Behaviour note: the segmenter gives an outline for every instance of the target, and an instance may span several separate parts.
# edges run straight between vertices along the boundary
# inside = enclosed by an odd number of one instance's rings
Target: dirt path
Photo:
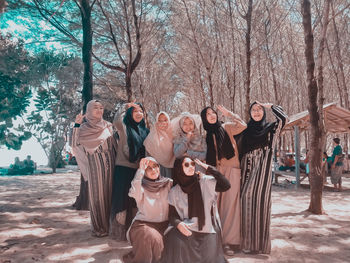
[[[108,262],[113,263],[122,262],[121,256],[131,248],[127,242],[117,242],[107,238],[96,238],[91,236],[90,232],[89,215],[88,211],[76,211],[71,207],[79,190],[80,177],[77,172],[62,174],[8,177],[0,176],[0,263],[46,262]],[[271,255],[247,255],[240,253],[229,259],[229,262],[350,262],[350,179],[346,177],[344,184],[346,190],[342,192],[334,192],[328,189],[324,191],[323,205],[327,214],[318,216],[303,212],[308,207],[309,199],[309,189],[302,189],[286,188],[274,186],[272,193],[273,202],[271,227],[272,249]]]

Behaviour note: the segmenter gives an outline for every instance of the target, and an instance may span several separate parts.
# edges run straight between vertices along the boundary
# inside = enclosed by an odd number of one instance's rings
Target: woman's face
[[[142,108],[138,106],[139,107],[136,107],[133,109],[132,116],[135,122],[137,123],[141,122],[144,116]]]
[[[193,176],[195,172],[195,162],[190,158],[185,158],[183,161],[182,165],[184,173],[187,176]]]
[[[159,164],[156,163],[152,161],[149,161],[148,165],[145,171],[145,175],[150,179],[154,180],[158,178],[160,173],[160,171]]]
[[[251,109],[251,112],[250,113],[253,120],[257,122],[262,120],[262,119],[264,115],[264,111],[262,106],[258,104],[254,104]]]
[[[210,108],[208,108],[206,112],[206,117],[209,124],[215,124],[217,121],[217,116],[215,112]]]
[[[94,103],[91,113],[91,114],[94,119],[102,119],[103,114],[104,110],[104,109],[103,105],[99,102],[95,102],[97,103]]]
[[[158,128],[161,130],[165,130],[164,131],[168,129],[168,125],[169,125],[168,119],[164,114],[160,114],[157,121]]]
[[[186,117],[181,128],[182,128],[182,130],[186,133],[193,132],[195,127],[193,122],[191,118]]]

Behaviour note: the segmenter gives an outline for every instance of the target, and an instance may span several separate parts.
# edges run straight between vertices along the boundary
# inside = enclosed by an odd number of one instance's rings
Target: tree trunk
[[[91,11],[92,7],[90,5],[89,0],[81,0],[81,11],[82,25],[83,35],[82,58],[84,70],[83,83],[82,97],[83,103],[83,112],[87,111],[86,110],[86,106],[89,101],[93,99],[93,76],[92,53],[92,36],[91,15]],[[88,181],[84,181],[84,179],[81,175],[81,180],[79,196],[77,196],[75,203],[72,205],[78,210],[89,210],[88,185]]]
[[[311,131],[310,154],[310,162],[309,160],[310,170],[309,176],[311,195],[310,204],[308,209],[311,213],[318,214],[323,214],[322,201],[323,179],[321,171],[322,145],[321,146],[322,138],[322,127],[320,127],[321,122],[318,100],[318,88],[314,73],[315,66],[314,55],[314,41],[311,20],[311,10],[310,1],[306,0],[301,0],[301,8],[303,20],[305,48],[305,56],[307,68],[308,100],[309,104],[308,108],[310,116]]]
[[[248,121],[250,117],[250,111],[249,113],[250,103],[250,86],[251,78],[250,80],[251,74],[251,32],[252,8],[253,0],[249,0],[248,6],[248,10],[245,16],[245,18],[247,25],[247,31],[245,36],[246,42],[246,76],[245,85],[246,89],[245,100],[245,120]]]
[[[85,113],[87,103],[93,98],[93,80],[92,49],[92,38],[91,15],[91,7],[88,0],[81,0],[81,6],[82,10],[81,14],[82,20],[83,40],[82,53],[82,59],[84,67],[83,86],[82,94],[83,104],[83,110]]]

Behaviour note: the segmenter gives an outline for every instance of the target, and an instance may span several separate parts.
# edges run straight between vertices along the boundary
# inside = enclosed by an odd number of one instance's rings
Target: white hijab
[[[144,145],[147,151],[152,157],[156,159],[158,163],[164,167],[168,168],[172,168],[175,160],[175,157],[173,151],[173,138],[171,125],[169,116],[166,112],[162,111],[157,114],[156,119],[156,123],[151,127],[150,132],[144,141]],[[168,126],[167,130],[163,130],[159,129],[159,119],[160,115],[164,115],[168,121]]]

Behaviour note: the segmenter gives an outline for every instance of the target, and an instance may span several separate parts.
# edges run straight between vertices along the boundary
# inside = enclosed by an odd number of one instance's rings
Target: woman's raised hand
[[[270,108],[274,105],[271,103],[262,103],[258,101],[255,102],[265,108]]]
[[[194,160],[196,164],[197,164],[205,169],[209,168],[208,167],[208,165],[196,158],[195,160]]]
[[[80,112],[77,116],[76,114],[75,123],[80,124],[82,124],[83,120],[85,116],[86,115],[84,115],[81,113]]]
[[[217,108],[224,116],[228,116],[230,112],[229,110],[222,105],[218,105]]]
[[[140,161],[139,169],[140,168],[142,170],[146,170],[147,166],[148,168],[149,160],[145,158],[142,158]]]
[[[184,235],[187,236],[187,237],[192,235],[192,232],[184,222],[182,222],[177,225],[177,229]]]

